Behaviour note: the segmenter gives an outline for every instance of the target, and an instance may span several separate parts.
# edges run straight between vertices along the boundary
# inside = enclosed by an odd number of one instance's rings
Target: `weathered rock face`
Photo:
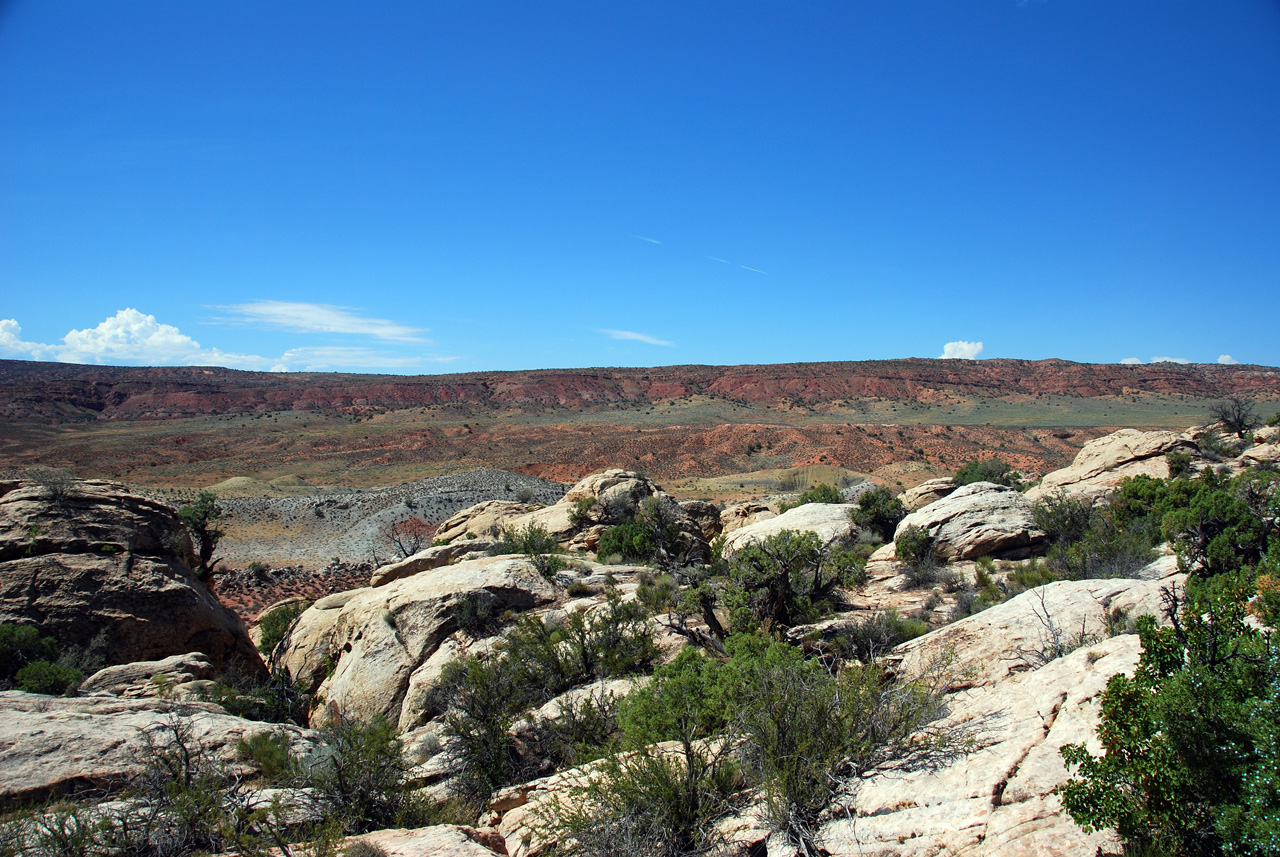
[[[594,550],[604,527],[635,515],[641,503],[651,497],[658,497],[682,530],[695,538],[697,544],[705,545],[702,524],[694,521],[678,503],[655,483],[639,473],[618,469],[610,469],[584,478],[571,488],[560,501],[550,506],[536,507],[504,501],[489,501],[460,512],[441,525],[436,534],[438,539],[453,539],[466,534],[489,537],[505,529],[521,530],[532,525],[542,528],[564,548],[572,550]],[[593,501],[585,522],[575,522],[577,504],[586,498]]]
[[[214,678],[214,669],[205,657],[197,652],[183,655],[175,655],[159,661],[136,662],[108,667],[92,675],[79,686],[78,693],[82,695],[106,695],[130,698],[159,697],[172,692],[176,688]]]
[[[963,560],[989,555],[1005,558],[1023,558],[1042,551],[1047,545],[1047,535],[1035,525],[1032,516],[1033,503],[1016,490],[988,482],[977,482],[959,488],[946,497],[910,514],[900,522],[895,532],[895,538],[910,526],[921,526],[934,538],[936,546],[949,558]]]
[[[698,529],[703,540],[709,542],[721,533],[721,511],[718,506],[713,503],[697,500],[686,500],[679,503],[680,508]]]
[[[141,769],[140,755],[148,733],[163,741],[167,722],[177,714],[190,726],[192,736],[219,760],[235,763],[235,744],[242,738],[264,732],[289,734],[294,749],[299,755],[315,745],[306,730],[291,726],[255,722],[233,717],[212,704],[176,703],[154,699],[121,699],[107,696],[60,698],[9,691],[0,693],[0,804],[27,799],[38,799],[54,793],[84,789],[110,789],[120,786]]]
[[[494,541],[486,539],[472,539],[464,538],[454,543],[428,548],[402,560],[382,566],[375,570],[369,582],[369,587],[379,587],[394,581],[455,562],[471,554],[483,554],[496,545]]]
[[[1280,443],[1266,443],[1257,445],[1246,450],[1238,457],[1241,465],[1255,467],[1261,465],[1271,465],[1280,463]]]
[[[35,624],[65,647],[88,648],[111,663],[126,663],[200,651],[220,670],[234,659],[246,672],[263,671],[263,664],[238,617],[222,605],[194,575],[191,543],[175,512],[167,506],[127,492],[123,487],[101,482],[81,482],[57,503],[48,498],[48,491],[35,485],[16,488],[0,495],[0,622]]]
[[[390,857],[492,857],[496,854],[506,854],[505,844],[497,832],[452,825],[437,825],[429,827],[414,829],[392,829],[376,831],[348,840],[348,844],[358,840],[380,847]]]
[[[1096,731],[1100,695],[1112,675],[1132,672],[1141,647],[1136,634],[1112,638],[1003,681],[957,694],[945,725],[973,724],[980,749],[937,771],[873,776],[861,783],[850,811],[854,818],[840,818],[823,826],[819,843],[837,857],[927,857],[961,853],[975,857],[1065,857],[1089,854],[1118,844],[1110,833],[1086,834],[1064,813],[1053,789],[1069,777],[1059,752],[1066,743],[1086,742],[1097,752]]]
[[[1046,474],[1039,485],[1026,492],[1032,502],[1061,491],[1068,495],[1095,498],[1105,494],[1129,477],[1140,475],[1166,479],[1170,474],[1164,455],[1178,450],[1198,456],[1198,447],[1187,435],[1166,431],[1144,432],[1132,429],[1124,429],[1086,443],[1069,467]]]
[[[850,535],[853,527],[849,514],[851,507],[847,505],[810,503],[792,509],[780,515],[735,529],[725,538],[724,553],[726,557],[740,550],[748,543],[761,541],[784,530],[811,531],[816,533],[825,545]]]
[[[446,638],[458,629],[457,615],[470,600],[482,600],[495,615],[507,610],[524,611],[552,602],[556,591],[525,558],[492,557],[465,561],[374,588],[356,590],[320,599],[299,617],[277,662],[320,693],[326,704],[312,715],[319,724],[335,711],[364,720],[381,715],[404,731],[422,724],[429,716],[424,696],[437,679],[445,661],[457,654],[448,651],[435,658]]]
[[[760,521],[778,516],[776,512],[763,502],[751,500],[727,505],[720,515],[722,535]]]
[[[490,500],[472,506],[457,513],[440,524],[434,537],[439,540],[450,541],[470,535],[479,538],[488,538],[498,534],[509,519],[543,508],[536,504],[502,500]]]
[[[914,511],[939,500],[954,492],[959,486],[950,476],[925,481],[905,491],[899,499],[907,511]]]
[[[1135,634],[1109,637],[1107,613],[1160,615],[1160,589],[1183,580],[1176,572],[1162,580],[1063,581],[1034,590],[898,647],[899,668],[908,675],[949,649],[957,657],[947,724],[972,724],[979,749],[936,771],[871,777],[860,786],[850,808],[856,820],[838,819],[824,826],[822,843],[834,855],[930,857],[942,854],[1035,856],[1089,854],[1115,844],[1108,834],[1085,835],[1065,814],[1053,790],[1069,777],[1058,750],[1066,743],[1086,742],[1097,752],[1095,737],[1100,695],[1111,675],[1133,672],[1141,646]],[[1067,642],[1085,644],[1061,658],[1045,661],[1050,620]]]
[[[1085,742],[1097,753],[1096,731],[1101,693],[1112,675],[1133,672],[1141,647],[1135,634],[1108,637],[1111,630],[1142,614],[1160,616],[1160,590],[1185,580],[1175,572],[1162,580],[1063,581],[1039,588],[898,647],[899,669],[910,675],[948,650],[955,655],[950,710],[944,725],[971,724],[979,748],[936,771],[874,776],[863,782],[850,806],[855,819],[838,818],[823,828],[822,844],[834,855],[877,857],[921,857],[961,853],[978,857],[1033,857],[1085,855],[1116,845],[1109,833],[1086,835],[1062,810],[1054,789],[1069,778],[1059,751],[1064,744]],[[1077,649],[1051,661],[1044,658],[1052,634],[1049,623],[1059,630],[1061,639]]]

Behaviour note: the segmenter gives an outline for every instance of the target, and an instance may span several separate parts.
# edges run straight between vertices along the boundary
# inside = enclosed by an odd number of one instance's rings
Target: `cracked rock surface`
[[[1065,581],[1047,585],[910,642],[899,649],[900,668],[909,673],[947,649],[963,657],[955,663],[949,714],[942,724],[971,728],[976,749],[933,771],[877,774],[863,781],[843,812],[824,826],[822,844],[833,855],[868,857],[937,857],[942,854],[975,857],[1063,857],[1088,854],[1117,845],[1109,833],[1086,835],[1062,810],[1054,789],[1070,777],[1059,753],[1062,745],[1082,742],[1099,752],[1095,735],[1102,692],[1111,676],[1134,671],[1142,647],[1135,633],[1110,637],[1103,611],[1119,609],[1131,616],[1159,613],[1161,588],[1182,583],[1182,575],[1173,574],[1158,580]],[[1046,661],[1044,654],[1051,635],[1046,621],[1058,628],[1067,648],[1084,643],[1066,655]]]

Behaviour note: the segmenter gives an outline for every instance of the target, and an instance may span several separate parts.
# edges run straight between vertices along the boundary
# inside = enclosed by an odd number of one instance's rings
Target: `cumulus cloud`
[[[984,345],[982,342],[954,341],[945,344],[940,359],[976,359],[983,349]]]
[[[1135,357],[1126,357],[1119,362],[1123,365],[1141,365],[1144,361],[1139,358]]]
[[[75,363],[157,365],[219,365],[234,368],[259,368],[267,361],[263,357],[202,348],[200,344],[171,325],[160,323],[155,317],[127,307],[99,323],[96,327],[70,330],[58,344],[26,342],[21,339],[21,328],[15,319],[0,320],[0,353],[23,358]]]
[[[431,341],[421,336],[424,330],[386,319],[364,317],[351,308],[326,304],[269,300],[259,300],[241,304],[217,307],[235,316],[234,321],[256,324],[302,333],[332,333],[364,335],[387,341],[414,343],[427,343]]]
[[[1234,365],[1238,364],[1238,361],[1228,354],[1222,354],[1217,358],[1217,363],[1227,365]]]
[[[663,340],[641,333],[623,330],[601,329],[599,332],[604,334],[615,340],[625,340],[642,342],[647,344],[659,346],[673,347],[674,343]]]
[[[1178,357],[1158,356],[1152,358],[1151,363],[1164,363],[1187,364],[1191,361],[1187,359]]]
[[[155,317],[127,307],[94,327],[69,331],[59,343],[40,343],[23,340],[19,323],[14,319],[0,319],[0,357],[78,363],[128,365],[215,365],[238,369],[284,371],[320,371],[338,368],[382,369],[412,368],[423,363],[443,363],[453,361],[456,357],[413,355],[353,346],[322,346],[290,349],[277,357],[233,353],[214,348],[206,348],[174,326],[159,322]]]

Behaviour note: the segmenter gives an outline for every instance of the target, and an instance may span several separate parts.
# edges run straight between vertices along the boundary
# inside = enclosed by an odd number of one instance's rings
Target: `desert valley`
[[[1208,631],[1244,653],[1265,649],[1277,610],[1280,419],[1280,372],[1270,367],[918,360],[776,366],[577,370],[395,378],[0,363],[0,656],[6,690],[0,691],[0,854],[579,854],[1090,855],[1142,839],[1097,801],[1117,788],[1141,811],[1131,772],[1100,769],[1099,723],[1116,723],[1114,678],[1148,670],[1153,645],[1183,646],[1191,670]],[[1202,834],[1213,814],[1181,821]],[[1267,682],[1265,656],[1247,681]]]

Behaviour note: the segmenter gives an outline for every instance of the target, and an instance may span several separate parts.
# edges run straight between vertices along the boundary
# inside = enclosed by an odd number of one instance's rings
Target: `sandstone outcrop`
[[[0,622],[38,625],[64,648],[90,649],[109,663],[126,663],[194,652],[204,653],[218,670],[235,660],[243,671],[261,671],[264,667],[239,618],[217,601],[192,570],[195,560],[189,538],[173,509],[107,482],[81,482],[56,499],[44,487],[28,484],[0,495]]]
[[[106,696],[59,698],[8,691],[0,693],[0,804],[44,797],[66,791],[110,789],[122,785],[142,768],[140,757],[148,734],[158,741],[165,741],[172,718],[176,716],[191,729],[191,736],[218,759],[230,764],[235,762],[235,744],[242,738],[264,732],[289,734],[294,752],[303,753],[314,745],[307,732],[298,727],[249,721],[229,715],[213,704],[177,703],[154,699],[122,699]]]
[[[486,539],[472,539],[464,538],[454,543],[430,547],[404,559],[382,566],[375,570],[369,581],[369,587],[379,587],[400,579],[456,562],[473,554],[482,555],[495,546],[496,542]]]
[[[1047,535],[1035,525],[1032,516],[1033,503],[1014,489],[988,482],[977,482],[959,488],[944,498],[910,514],[900,522],[895,532],[895,538],[910,526],[923,527],[933,538],[936,546],[947,558],[965,560],[989,555],[1005,558],[1022,558],[1042,551],[1047,545]]]
[[[679,503],[681,509],[697,528],[703,540],[709,543],[722,532],[721,515],[721,510],[716,504],[699,500],[686,500]]]
[[[391,829],[376,831],[348,840],[348,845],[357,840],[382,848],[389,857],[492,857],[496,854],[506,854],[505,843],[497,832],[452,825],[437,825],[429,827],[416,829]]]
[[[1029,500],[1034,501],[1061,491],[1068,495],[1094,499],[1107,493],[1129,477],[1143,475],[1166,479],[1170,474],[1165,455],[1171,452],[1184,452],[1198,457],[1198,447],[1188,435],[1165,431],[1144,432],[1132,429],[1121,430],[1086,443],[1069,467],[1048,473],[1038,485],[1026,492]]]
[[[721,533],[726,535],[731,532],[754,523],[776,517],[777,513],[764,502],[754,500],[750,500],[727,505],[720,515]]]
[[[491,538],[498,535],[507,522],[514,517],[532,512],[543,507],[537,504],[503,500],[491,500],[482,502],[462,510],[447,519],[439,525],[434,536],[436,540],[451,541],[469,536],[477,538]]]
[[[943,477],[925,481],[905,491],[899,498],[907,512],[918,510],[952,493],[959,487],[952,477]]]
[[[840,504],[809,503],[790,510],[782,514],[735,529],[725,539],[724,556],[731,556],[750,542],[758,542],[785,530],[816,532],[824,546],[846,537],[852,532],[853,525],[849,516],[851,506]]]
[[[605,527],[633,516],[645,499],[657,497],[682,530],[694,538],[696,544],[705,546],[704,523],[694,521],[676,501],[651,480],[639,473],[620,469],[610,469],[585,477],[577,483],[556,503],[550,506],[530,508],[504,501],[488,501],[460,512],[441,525],[435,536],[439,539],[452,539],[469,534],[481,537],[491,537],[507,529],[522,530],[532,525],[543,529],[564,548],[571,550],[594,550]],[[579,503],[591,501],[580,514]],[[705,518],[707,510],[699,508],[698,513]]]
[[[1053,789],[1069,777],[1059,752],[1064,743],[1086,742],[1097,752],[1096,731],[1100,695],[1111,675],[1133,672],[1141,646],[1135,634],[1108,639],[998,683],[956,694],[944,726],[971,726],[978,748],[939,770],[875,775],[860,783],[846,818],[839,815],[821,829],[819,842],[834,857],[934,857],[945,854],[963,854],[975,857],[1034,857],[1087,855],[1119,844],[1109,832],[1087,834],[1064,813]]]
[[[334,712],[360,719],[382,716],[405,731],[430,719],[424,698],[448,658],[434,658],[447,638],[459,629],[458,615],[480,603],[494,616],[508,610],[522,612],[554,601],[555,588],[524,558],[492,557],[465,561],[374,588],[361,589],[322,598],[300,616],[276,662],[319,693],[325,704],[312,714],[315,722],[323,722]]]
[[[183,655],[176,655],[157,661],[148,661],[117,665],[102,669],[85,680],[78,689],[79,695],[107,695],[127,698],[160,697],[175,695],[187,696],[181,690],[195,683],[205,683],[216,675],[212,665],[200,652]]]

